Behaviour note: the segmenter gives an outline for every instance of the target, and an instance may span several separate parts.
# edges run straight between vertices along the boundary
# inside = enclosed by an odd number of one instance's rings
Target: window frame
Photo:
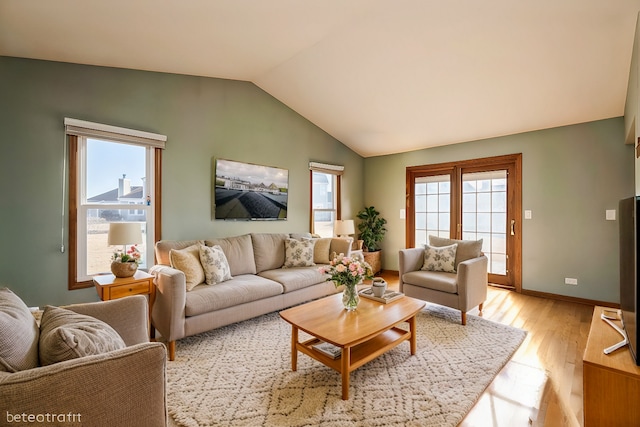
[[[315,225],[315,216],[316,212],[334,212],[332,227],[332,236],[334,227],[336,221],[341,219],[341,180],[344,169],[343,166],[324,164],[320,163],[310,162],[309,166],[310,172],[310,229],[312,234],[316,234]],[[314,208],[314,185],[313,174],[316,173],[321,173],[333,176],[332,184],[336,183],[333,189],[334,209],[318,208],[319,209]]]
[[[161,197],[162,179],[162,147],[113,139],[106,136],[80,136],[73,134],[68,134],[69,156],[69,200],[68,223],[69,237],[68,246],[69,250],[68,267],[68,289],[72,290],[88,288],[93,286],[93,281],[79,278],[78,271],[79,263],[86,259],[78,253],[83,247],[79,247],[80,239],[80,230],[86,226],[86,216],[82,212],[86,212],[80,192],[84,172],[81,168],[85,167],[80,148],[82,144],[80,138],[95,139],[117,143],[133,143],[137,145],[145,146],[148,150],[146,162],[147,170],[152,169],[153,182],[147,179],[149,193],[152,197],[151,221],[153,225],[147,229],[147,233],[152,235],[147,238],[147,268],[155,264],[153,245],[161,239],[161,223],[162,215],[161,211],[162,201]],[[83,226],[77,221],[84,221]]]

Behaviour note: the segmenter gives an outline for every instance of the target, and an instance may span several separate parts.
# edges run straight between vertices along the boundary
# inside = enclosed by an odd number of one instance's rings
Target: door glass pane
[[[463,174],[462,220],[463,238],[471,240],[483,239],[483,251],[489,259],[489,273],[501,275],[505,275],[507,270],[506,243],[507,222],[506,211],[506,170]]]
[[[450,224],[451,218],[450,213],[451,195],[450,193],[451,187],[449,174],[436,176],[420,177],[415,180],[415,199],[413,204],[415,208],[414,216],[415,220],[415,246],[418,247],[427,243],[429,234],[444,237],[449,237],[450,233]]]

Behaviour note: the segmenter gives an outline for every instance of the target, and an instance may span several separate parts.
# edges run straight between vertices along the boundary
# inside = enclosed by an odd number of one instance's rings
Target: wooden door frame
[[[507,267],[514,290],[521,293],[522,287],[522,153],[428,165],[406,167],[406,217],[405,240],[406,247],[415,247],[415,216],[413,211],[414,189],[413,182],[417,176],[449,174],[451,178],[451,190],[452,210],[450,230],[454,237],[459,239],[462,237],[458,225],[462,216],[461,196],[462,178],[462,173],[472,173],[476,171],[483,171],[489,168],[497,170],[507,169],[508,190],[507,223],[514,221],[514,236],[507,232],[508,246],[513,249],[513,254],[508,258]]]

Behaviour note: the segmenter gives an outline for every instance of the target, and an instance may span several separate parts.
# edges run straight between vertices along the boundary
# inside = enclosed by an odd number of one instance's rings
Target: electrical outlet
[[[565,284],[570,285],[578,285],[578,280],[575,278],[565,278]]]

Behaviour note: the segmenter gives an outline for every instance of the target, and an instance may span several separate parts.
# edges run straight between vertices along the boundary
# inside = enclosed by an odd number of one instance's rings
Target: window
[[[163,136],[67,119],[65,123],[69,140],[69,290],[91,286],[92,275],[110,272],[111,255],[116,248],[107,245],[107,236],[110,222],[139,222],[144,240],[138,247],[143,256],[140,268],[149,268],[153,263],[153,251],[155,242],[160,238],[160,171],[161,149],[164,145],[155,140],[147,141],[150,137],[159,138]],[[143,139],[134,134],[143,134]]]
[[[340,219],[340,185],[341,177],[344,167],[340,166],[323,164],[310,162],[311,178],[311,232],[319,235],[323,237],[333,237],[333,232],[335,220]]]

